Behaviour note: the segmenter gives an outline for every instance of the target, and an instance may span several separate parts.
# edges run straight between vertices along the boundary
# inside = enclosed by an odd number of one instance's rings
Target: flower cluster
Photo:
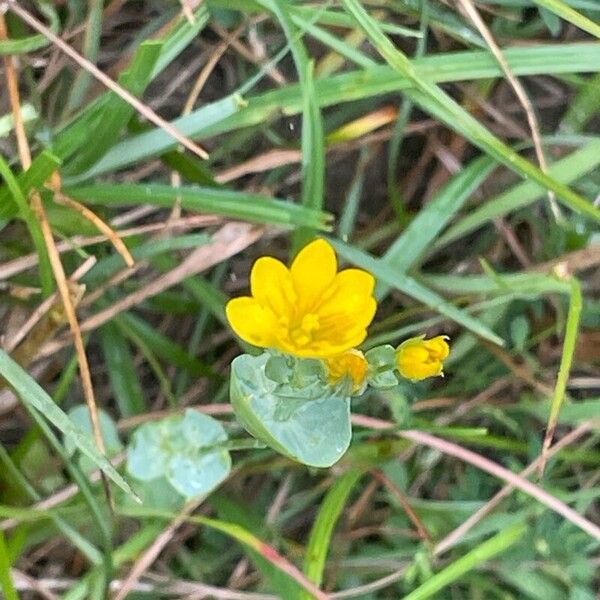
[[[244,340],[259,347],[273,349],[292,356],[322,360],[326,366],[330,383],[334,384],[346,380],[350,382],[354,394],[363,391],[369,374],[369,362],[363,353],[356,349],[365,339],[376,310],[376,301],[373,295],[375,280],[371,274],[363,270],[351,268],[338,272],[334,248],[326,240],[318,239],[303,247],[288,269],[281,261],[271,257],[261,257],[253,265],[250,278],[251,295],[232,299],[226,306],[227,319],[235,333]],[[395,351],[393,367],[404,377],[415,381],[443,374],[443,362],[449,353],[448,338],[442,335],[429,340],[421,336],[404,341]]]

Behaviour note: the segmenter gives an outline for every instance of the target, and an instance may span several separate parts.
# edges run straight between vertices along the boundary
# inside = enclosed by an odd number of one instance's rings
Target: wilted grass
[[[429,0],[293,3],[286,0],[214,0],[187,2],[26,4],[8,0],[0,34],[0,344],[0,590],[6,598],[399,598],[591,600],[598,590],[599,497],[598,232],[600,69],[600,7],[595,0],[484,0],[448,3]],[[443,377],[354,400],[354,438],[347,455],[331,469],[308,469],[246,439],[231,441],[235,468],[216,492],[184,502],[163,479],[151,485],[132,480],[124,468],[123,448],[138,425],[195,408],[219,419],[231,433],[243,434],[228,405],[228,365],[245,345],[233,337],[223,315],[226,300],[245,291],[252,259],[268,253],[285,260],[314,236],[327,236],[343,261],[368,270],[377,278],[378,314],[365,348],[424,333],[450,335],[453,349]],[[514,77],[518,77],[538,118],[531,120],[478,27],[457,8],[459,4],[479,11]],[[102,409],[105,448],[98,448],[99,428],[77,421],[70,410],[85,403]],[[539,163],[534,137],[539,136],[548,166]],[[97,78],[96,67],[112,78],[111,90]],[[74,63],[60,40],[76,52]]]

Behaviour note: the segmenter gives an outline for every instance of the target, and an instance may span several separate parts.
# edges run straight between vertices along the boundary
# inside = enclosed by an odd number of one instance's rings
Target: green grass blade
[[[575,132],[580,132],[591,119],[600,109],[600,72],[590,77],[581,87],[578,91],[574,99],[570,102],[566,112],[562,120],[560,128],[564,131]]]
[[[322,211],[324,202],[325,161],[325,149],[323,123],[314,88],[314,61],[308,61],[304,64],[303,85],[303,95],[302,156],[302,193],[301,202],[304,207],[318,211]],[[296,233],[293,246],[300,248],[310,241],[314,236],[315,228],[300,228]]]
[[[16,179],[23,196],[27,197],[32,190],[41,188],[46,181],[55,170],[57,170],[61,163],[60,159],[48,151],[44,150],[38,156],[34,158],[29,168],[25,171],[17,175]],[[8,186],[0,187],[0,220],[13,218],[19,213],[19,209],[12,196],[11,190]]]
[[[135,497],[134,493],[130,486],[115,469],[104,455],[93,445],[88,436],[78,429],[64,412],[56,405],[52,399],[17,363],[13,361],[7,353],[0,349],[0,373],[19,396],[23,402],[31,407],[51,423],[65,435],[70,437],[79,450],[86,456],[100,469],[119,487],[125,492]]]
[[[0,155],[0,174],[4,179],[20,214],[21,218],[25,221],[37,253],[39,264],[39,274],[43,296],[48,298],[54,289],[54,278],[45,242],[39,221],[30,206],[21,188],[17,179],[13,174],[9,166],[4,159]]]
[[[10,571],[11,565],[3,531],[0,529],[0,586],[4,594],[5,600],[19,600],[19,597],[15,588]]]
[[[201,213],[209,213],[239,219],[284,226],[290,228],[305,226],[320,230],[328,229],[329,216],[325,213],[288,202],[259,195],[227,190],[195,186],[183,186],[175,189],[168,185],[154,184],[99,184],[82,187],[65,188],[65,194],[88,204],[121,205],[151,204],[171,208],[177,197],[183,209]]]
[[[565,20],[571,23],[582,30],[587,32],[600,39],[600,25],[577,11],[561,0],[531,0],[537,5],[550,11]]]
[[[412,592],[402,598],[405,600],[426,600],[455,581],[463,575],[473,570],[486,561],[505,551],[522,537],[527,530],[526,524],[517,524],[501,532],[476,547],[464,556],[447,566],[441,571],[437,573]]]
[[[95,125],[93,134],[88,129],[88,134],[94,135],[94,144],[88,144],[84,146],[74,155],[73,160],[65,164],[64,172],[67,176],[85,171],[98,161],[117,140],[118,136],[136,110],[118,95],[111,92],[107,98],[98,109],[98,114],[93,118]],[[119,75],[119,83],[136,97],[140,97],[150,82],[151,75],[159,57],[162,46],[161,42],[148,41],[141,44],[136,53],[128,69]]]
[[[433,241],[437,238],[439,233],[470,196],[490,174],[496,165],[495,161],[484,155],[473,161],[461,171],[429,201],[403,232],[392,244],[383,256],[383,260],[391,267],[399,272],[404,273],[417,263],[430,247]],[[379,284],[376,291],[378,299],[384,298],[390,288]]]
[[[531,181],[520,183],[503,193],[488,200],[479,207],[472,211],[451,227],[435,242],[434,246],[436,250],[491,221],[495,218],[524,207],[532,203],[544,194],[543,186]],[[582,148],[573,152],[550,166],[550,172],[555,179],[567,183],[574,182],[580,177],[596,168],[600,163],[600,139],[595,139],[587,144]]]
[[[109,322],[100,328],[100,341],[108,375],[115,400],[123,417],[127,417],[147,412],[147,407],[144,395],[130,350],[129,345],[119,329],[113,322]]]
[[[234,94],[202,107],[186,116],[174,120],[172,124],[185,134],[197,140],[262,123],[280,115],[294,115],[302,112],[302,93],[298,84],[291,84],[280,89],[244,98]],[[600,67],[600,44],[581,44],[554,44],[506,49],[505,56],[514,75],[557,74],[595,71]],[[315,81],[315,94],[321,108],[407,89],[411,81],[388,65],[378,66],[333,76]],[[492,55],[486,51],[463,51],[423,57],[412,61],[421,78],[431,82],[440,83],[489,78],[502,76],[502,72]],[[155,128],[150,131],[122,141],[109,151],[102,160],[77,180],[85,180],[163,153],[176,147],[177,143],[161,129]],[[76,180],[65,180],[65,184],[72,184]]]
[[[444,300],[444,298],[433,292],[413,278],[390,267],[381,259],[377,259],[365,252],[336,240],[329,240],[340,255],[350,262],[370,272],[379,280],[391,288],[397,289],[461,325],[476,334],[499,345],[504,345],[503,340],[486,326],[478,320]]]
[[[575,352],[583,301],[581,286],[578,280],[573,277],[570,281],[570,289],[569,306],[562,352],[558,374],[554,389],[543,448],[544,457],[552,441],[558,422],[559,414],[564,401],[569,375]]]
[[[144,320],[130,313],[124,313],[115,317],[115,321],[124,332],[133,339],[138,339],[144,344],[157,356],[168,361],[174,365],[187,371],[191,374],[200,377],[219,378],[211,368],[196,358],[188,354],[184,348],[159,332]]]
[[[308,579],[320,587],[322,581],[326,558],[330,547],[330,543],[333,530],[347,500],[349,495],[360,479],[363,473],[357,470],[352,470],[341,476],[329,490],[324,498],[310,533],[305,555],[303,570]],[[304,591],[300,597],[304,600],[311,600],[312,596]]]
[[[405,95],[469,140],[475,145],[523,177],[532,179],[557,195],[557,199],[566,206],[585,215],[592,220],[600,222],[600,211],[590,202],[543,172],[503,143],[466,111],[439,87],[431,83],[416,70],[415,66],[402,52],[398,50],[380,28],[377,22],[367,12],[358,0],[342,0],[343,5],[355,18],[377,50],[390,65],[413,85],[404,91]]]
[[[0,55],[10,55],[21,54],[35,51],[45,47],[50,43],[46,36],[39,34],[34,35],[21,38],[13,38],[5,40],[0,40]],[[38,9],[45,15],[49,22],[49,27],[52,32],[58,34],[60,29],[60,20],[52,3],[46,2],[38,2]]]

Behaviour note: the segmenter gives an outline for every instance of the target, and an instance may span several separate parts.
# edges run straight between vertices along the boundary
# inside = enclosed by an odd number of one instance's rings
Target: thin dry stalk
[[[509,483],[514,488],[519,489],[540,502],[578,527],[600,542],[600,527],[593,523],[558,499],[536,485],[496,463],[478,454],[459,445],[421,431],[411,430],[400,430],[395,433],[403,438],[408,439],[418,444],[431,447],[447,455],[452,456]],[[362,415],[353,415],[352,420],[355,424],[375,429],[395,429],[395,423]]]
[[[66,196],[56,189],[54,192],[54,199],[57,203],[73,209],[94,225],[112,244],[117,252],[119,253],[128,267],[134,266],[134,260],[127,247],[117,233],[91,210],[82,204]]]
[[[31,207],[39,222],[53,272],[72,334],[78,360],[84,395],[90,414],[95,441],[100,451],[105,455],[105,447],[101,432],[96,402],[92,383],[91,375],[79,324],[69,286],[56,246],[48,219],[39,193],[35,192],[31,194]],[[24,170],[28,169],[31,164],[31,155],[22,119],[16,73],[12,60],[5,61],[7,83],[9,90],[9,97],[14,120],[20,159]],[[0,11],[0,39],[7,39],[8,35],[4,15]],[[102,479],[108,502],[112,504],[108,481],[103,473]]]
[[[372,470],[371,473],[373,477],[386,487],[391,494],[400,504],[415,527],[421,540],[431,543],[432,541],[432,537],[410,504],[406,497],[394,482],[381,471],[377,470]]]
[[[541,169],[544,173],[548,173],[548,167],[541,140],[539,124],[535,112],[527,94],[519,80],[512,72],[509,65],[496,41],[471,0],[456,0],[481,34],[501,68],[525,112],[531,133],[537,158]],[[553,192],[548,191],[548,199],[555,219],[559,220],[562,215]]]
[[[203,499],[197,500],[189,503],[184,507],[173,521],[162,531],[148,548],[135,562],[126,578],[115,595],[113,600],[124,600],[135,586],[142,575],[154,562],[165,546],[169,543],[177,529],[185,522],[187,517],[200,505]]]
[[[442,554],[457,544],[464,536],[464,535],[486,516],[506,497],[514,490],[514,485],[507,484],[480,508],[460,525],[437,544],[433,551],[435,556]],[[587,421],[566,435],[549,449],[545,458],[549,458],[568,445],[570,445],[591,429],[591,423]],[[532,474],[539,466],[544,458],[540,455],[524,469],[518,475],[524,478]]]

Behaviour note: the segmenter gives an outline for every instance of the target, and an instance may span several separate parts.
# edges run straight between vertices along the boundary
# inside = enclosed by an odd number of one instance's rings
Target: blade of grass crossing
[[[314,84],[314,61],[309,61],[304,65],[303,106],[302,149],[302,176],[303,180],[301,201],[303,206],[310,209],[322,211],[324,200],[325,153],[323,123],[319,107],[316,100]],[[293,244],[298,250],[315,236],[315,228],[300,228],[295,233]]]
[[[436,250],[491,221],[495,218],[524,207],[532,203],[543,195],[543,187],[534,181],[527,181],[516,185],[505,192],[486,201],[479,207],[472,211],[445,232],[433,245]],[[550,172],[555,179],[568,183],[575,181],[580,177],[596,168],[600,162],[600,139],[594,139],[580,149],[573,152],[550,166]]]
[[[531,178],[556,194],[558,199],[566,206],[585,215],[591,219],[600,222],[600,211],[590,202],[564,185],[552,178],[504,144],[440,88],[427,80],[418,72],[413,64],[403,53],[399,51],[381,30],[378,24],[366,11],[358,0],[342,0],[342,4],[355,18],[366,33],[371,42],[389,65],[408,79],[414,87],[404,90],[404,94],[416,102],[425,110],[443,121],[449,126],[467,138],[475,145],[523,177]]]
[[[537,5],[548,10],[586,32],[600,39],[600,24],[596,23],[584,15],[577,11],[561,0],[531,0]]]
[[[302,96],[302,137],[301,141],[302,155],[302,196],[301,201],[303,206],[315,210],[322,210],[323,200],[325,162],[323,122],[316,97],[314,83],[314,62],[309,60],[306,50],[298,35],[298,31],[292,20],[290,12],[291,7],[287,0],[260,0],[261,4],[275,14],[281,25],[289,44],[298,75]],[[293,249],[296,251],[308,242],[315,234],[314,228],[303,227],[296,232],[293,239]]]
[[[413,266],[425,253],[443,228],[471,195],[490,174],[496,165],[495,161],[487,156],[483,156],[473,161],[450,181],[419,213],[411,222],[405,230],[392,244],[385,253],[383,260],[391,267],[400,272],[405,272]],[[383,298],[389,292],[389,287],[380,283],[377,287],[376,294],[379,299]]]
[[[328,223],[331,218],[328,214],[281,200],[255,194],[243,193],[230,190],[196,186],[183,186],[174,190],[170,185],[150,184],[100,184],[81,187],[65,188],[64,193],[74,199],[80,200],[89,205],[135,205],[148,203],[169,208],[173,206],[177,197],[182,208],[200,213],[216,214],[237,219],[284,226],[290,228],[304,226],[316,229],[329,229]]]
[[[86,59],[95,64],[98,58],[102,29],[103,3],[101,0],[92,0],[87,2],[88,8],[88,12],[85,30],[83,38],[82,53]],[[66,105],[66,110],[69,111],[76,109],[84,102],[86,93],[92,80],[91,74],[83,68],[77,74],[70,88],[69,96]]]
[[[340,477],[328,491],[322,503],[310,533],[303,567],[304,572],[308,579],[319,587],[322,582],[326,558],[330,547],[330,543],[333,530],[351,492],[357,484],[363,473],[358,470],[352,470]],[[312,600],[312,595],[303,592],[300,600]]]
[[[543,475],[546,461],[546,457],[558,423],[559,413],[565,398],[565,393],[570,370],[574,357],[582,306],[582,293],[580,283],[575,277],[570,280],[571,289],[563,349],[556,383],[553,394],[550,412],[542,452],[542,462],[540,463],[539,474]]]
[[[65,174],[77,174],[91,167],[117,140],[118,136],[134,113],[134,108],[115,93],[109,91],[109,95],[98,110],[98,114],[95,120],[94,144],[86,144],[73,156],[73,160],[65,166]],[[136,53],[130,67],[119,76],[118,80],[121,85],[137,97],[141,96],[149,83],[152,71],[158,59],[163,43],[151,41],[142,43]]]
[[[597,73],[588,79],[578,91],[574,99],[570,102],[566,112],[561,121],[560,129],[564,131],[575,132],[581,131],[592,117],[600,110],[600,73]]]
[[[130,350],[129,345],[116,324],[111,321],[100,328],[100,341],[112,390],[121,415],[126,417],[147,412],[143,391],[140,382]]]
[[[137,498],[130,486],[115,469],[104,455],[100,453],[94,444],[89,440],[88,436],[76,427],[68,416],[56,405],[52,399],[17,363],[13,361],[7,353],[0,349],[0,373],[19,396],[25,404],[31,407],[42,415],[66,436],[70,436],[77,448],[86,456],[114,482],[119,487],[126,493]]]
[[[281,114],[292,115],[302,112],[302,93],[298,84],[291,84],[281,88],[246,98],[239,93],[222,98],[172,122],[177,129],[190,137],[200,140],[216,135],[263,123]],[[597,70],[600,63],[600,44],[580,44],[553,44],[520,48],[510,48],[505,51],[505,57],[515,75],[551,74],[585,72]],[[316,97],[321,108],[407,89],[411,84],[403,75],[387,65],[379,65],[366,69],[361,69],[315,81]],[[428,56],[413,61],[421,76],[432,82],[441,83],[502,76],[500,68],[489,52],[475,51],[461,51]],[[80,176],[78,180],[86,180],[100,174],[112,171],[175,148],[178,144],[158,127],[147,132],[122,141],[114,147],[91,169]]]
[[[298,569],[271,546],[267,544],[244,528],[236,524],[216,519],[196,515],[192,515],[184,519],[188,522],[206,526],[214,530],[219,531],[234,539],[243,545],[254,550],[263,556],[276,567],[303,587],[319,600],[328,600],[328,596],[322,592],[303,575]],[[139,507],[133,507],[129,509],[121,510],[121,514],[128,516],[145,516],[173,520],[176,516],[170,512]]]
[[[433,576],[412,592],[402,598],[405,600],[426,600],[455,581],[465,574],[473,570],[486,561],[505,551],[519,540],[527,530],[527,525],[519,523],[499,533],[476,547],[471,551],[461,558],[455,561]]]

